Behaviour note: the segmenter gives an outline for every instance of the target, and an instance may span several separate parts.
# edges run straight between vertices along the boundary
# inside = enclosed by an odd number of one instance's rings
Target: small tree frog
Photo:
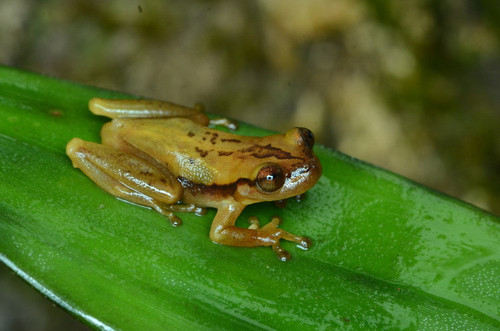
[[[280,220],[277,216],[267,225],[260,227],[258,220],[253,217],[249,228],[236,227],[234,223],[246,205],[264,201],[277,201],[303,194],[315,184],[321,175],[321,165],[313,151],[314,135],[306,128],[293,128],[285,133],[263,137],[244,136],[214,129],[208,125],[224,125],[231,129],[236,129],[236,123],[224,119],[210,120],[200,107],[189,108],[162,101],[152,100],[118,100],[94,98],[88,102],[92,113],[113,118],[101,128],[102,144],[92,143],[74,137],[67,145],[66,152],[73,162],[73,166],[79,168],[99,186],[116,197],[138,204],[150,207],[167,217],[174,226],[182,223],[173,212],[193,212],[201,215],[207,207],[217,208],[217,212],[211,226],[210,235],[211,240],[220,244],[246,247],[271,246],[281,260],[288,260],[291,255],[280,246],[280,239],[296,242],[304,249],[310,248],[310,240],[306,237],[294,235],[278,227]]]

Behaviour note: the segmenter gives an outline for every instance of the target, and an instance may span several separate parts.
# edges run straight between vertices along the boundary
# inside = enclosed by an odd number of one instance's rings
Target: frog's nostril
[[[313,148],[315,142],[315,138],[313,132],[306,128],[299,128],[300,134],[300,136],[304,144],[310,148]]]

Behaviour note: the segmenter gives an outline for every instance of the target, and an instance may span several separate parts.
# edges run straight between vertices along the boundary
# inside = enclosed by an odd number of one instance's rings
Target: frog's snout
[[[312,150],[313,147],[315,142],[315,138],[313,133],[308,129],[303,127],[297,127],[289,130],[286,134],[286,139],[292,144],[301,146],[305,146]]]
[[[301,143],[312,149],[315,143],[315,138],[313,132],[306,128],[301,127],[299,128],[298,128],[300,136],[301,142]]]

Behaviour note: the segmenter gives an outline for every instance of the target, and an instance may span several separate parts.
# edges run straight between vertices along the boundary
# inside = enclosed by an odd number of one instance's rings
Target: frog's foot
[[[206,212],[206,208],[200,207],[193,204],[179,204],[181,203],[173,204],[169,204],[153,203],[152,206],[156,211],[163,215],[167,217],[172,225],[176,227],[182,225],[182,220],[173,213],[176,212],[186,212],[193,213],[199,216],[203,216]]]
[[[161,204],[153,203],[152,202],[151,207],[158,212],[168,218],[172,226],[176,227],[182,225],[182,221],[179,217],[175,215],[173,211],[169,210],[168,206],[172,206],[171,205],[161,206],[159,205]]]
[[[199,216],[203,216],[206,212],[206,208],[200,207],[196,205],[192,204],[184,204],[178,203],[176,204],[168,205],[164,206],[169,210],[174,212],[178,212],[193,213]]]
[[[217,125],[225,127],[233,131],[238,129],[239,126],[237,122],[226,118],[217,118],[215,119],[210,119],[209,121],[209,125],[213,125],[213,126]],[[196,103],[194,107],[195,110],[201,113],[205,113],[205,107],[203,103]]]
[[[257,217],[251,216],[249,219],[250,224],[249,229],[255,230],[266,233],[270,233],[270,237],[276,237],[271,246],[273,250],[276,254],[279,259],[283,261],[288,261],[291,257],[290,253],[281,247],[280,243],[280,239],[296,242],[302,249],[307,249],[311,247],[311,240],[307,237],[294,235],[284,230],[278,228],[282,221],[280,217],[276,216],[272,217],[271,222],[260,228],[260,223]]]
[[[278,227],[281,222],[280,218],[275,216],[269,223],[261,227],[257,218],[252,216],[249,220],[251,224],[249,228],[242,228],[234,225],[237,218],[245,206],[243,205],[230,205],[219,208],[212,224],[210,232],[210,237],[212,241],[225,245],[233,246],[246,247],[271,246],[279,259],[285,261],[290,260],[290,254],[280,246],[280,239],[296,242],[302,249],[308,249],[311,245],[310,238],[294,235]]]
[[[250,224],[249,229],[254,230],[265,230],[265,228],[274,228],[276,229],[279,224],[281,224],[282,219],[277,216],[273,217],[270,223],[263,227],[260,227],[260,222],[256,216],[252,216],[248,218]],[[282,248],[280,244],[278,238],[271,246],[277,257],[282,261],[286,261],[290,260],[291,256],[289,252]]]
[[[219,125],[231,130],[237,130],[239,126],[237,122],[226,118],[219,118],[215,119],[211,119],[209,122],[210,125]]]

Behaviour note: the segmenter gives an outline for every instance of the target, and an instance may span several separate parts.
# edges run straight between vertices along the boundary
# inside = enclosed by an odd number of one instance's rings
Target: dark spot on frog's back
[[[220,140],[223,142],[228,142],[237,143],[241,143],[241,140],[237,139],[230,139],[224,138]]]
[[[233,152],[225,151],[219,151],[218,154],[220,156],[229,156],[233,154]]]
[[[194,137],[196,135],[194,133],[190,131],[190,133],[189,131],[187,135],[190,137]]]
[[[217,139],[219,135],[216,133],[212,133],[212,138],[210,140],[211,144],[215,145],[216,143],[216,139]]]
[[[200,149],[201,148],[196,147],[195,149],[197,153],[198,152],[199,153],[201,157],[206,157],[208,153],[208,151]]]

